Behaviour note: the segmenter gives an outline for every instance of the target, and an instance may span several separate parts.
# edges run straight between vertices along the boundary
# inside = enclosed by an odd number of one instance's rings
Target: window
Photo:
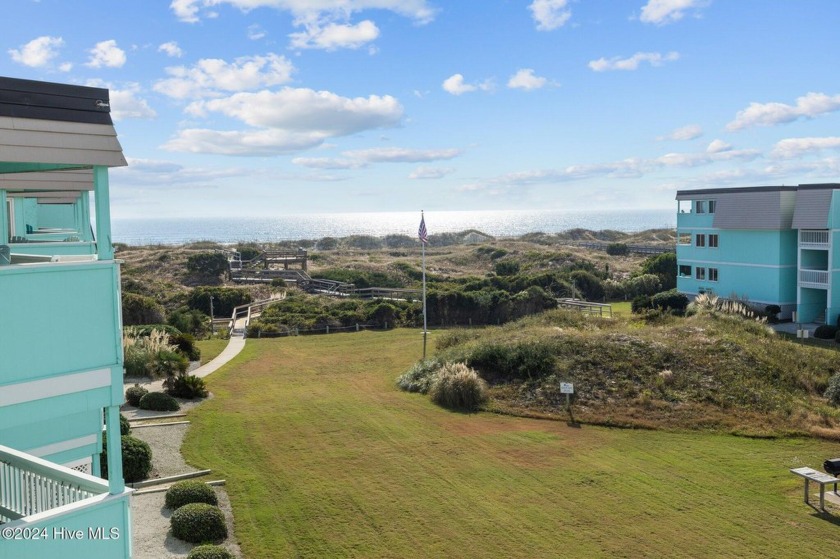
[[[691,233],[679,233],[678,236],[678,244],[681,245],[690,245],[691,243]]]
[[[691,200],[678,200],[678,209],[679,213],[690,213],[693,205]]]
[[[680,265],[679,268],[679,276],[682,277],[686,277],[690,278],[692,274],[690,265]]]
[[[700,214],[705,213],[705,201],[696,201],[695,203],[696,213]]]
[[[718,269],[714,268],[709,268],[708,271],[708,277],[709,281],[716,282],[718,281]]]
[[[697,267],[695,270],[695,278],[698,280],[705,280],[706,278],[706,269],[702,267]]]
[[[719,241],[718,236],[718,234],[710,234],[708,237],[708,246],[711,248],[718,248]]]
[[[704,247],[706,246],[705,239],[705,235],[703,234],[697,234],[696,237],[696,243],[695,243],[697,247]]]
[[[708,201],[708,213],[712,214],[715,213],[716,209],[716,202],[715,200],[712,200]]]

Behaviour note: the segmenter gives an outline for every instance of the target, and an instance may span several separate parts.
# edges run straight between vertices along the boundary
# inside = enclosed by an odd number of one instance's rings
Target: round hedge
[[[125,393],[126,402],[134,407],[138,407],[140,401],[142,397],[148,394],[148,390],[136,384],[133,386],[128,388]]]
[[[187,504],[194,503],[204,503],[212,505],[218,505],[218,500],[215,491],[205,483],[197,480],[186,480],[173,484],[167,491],[165,495],[165,506],[171,509],[177,509]]]
[[[152,467],[152,451],[147,443],[130,435],[126,435],[121,437],[123,475],[124,481],[130,483],[146,479],[151,471]],[[100,460],[101,474],[104,479],[108,479],[107,442],[103,437],[103,449],[100,455]]]
[[[230,551],[223,547],[218,545],[205,544],[193,548],[188,554],[187,559],[234,559],[234,555]]]
[[[157,411],[178,411],[180,408],[180,404],[171,396],[162,392],[150,392],[142,397],[139,402],[139,406],[141,409]]]
[[[227,530],[223,513],[218,507],[204,503],[191,503],[178,508],[172,515],[170,519],[173,537],[192,543],[217,542],[223,540],[227,537]]]
[[[125,436],[130,434],[131,430],[129,421],[123,414],[119,414],[120,432],[121,436]]]

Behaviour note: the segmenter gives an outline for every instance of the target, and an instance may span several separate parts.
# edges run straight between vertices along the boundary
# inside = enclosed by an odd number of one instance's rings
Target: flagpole
[[[427,338],[427,319],[426,296],[426,277],[425,254],[426,239],[421,239],[422,255],[422,285],[423,307],[423,360],[426,360]],[[424,226],[424,219],[422,209],[421,212],[421,222]]]

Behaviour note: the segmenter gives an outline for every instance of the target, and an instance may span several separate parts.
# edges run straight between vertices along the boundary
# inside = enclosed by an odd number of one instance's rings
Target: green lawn
[[[453,557],[474,558],[503,557],[812,557],[825,555],[835,544],[838,527],[835,517],[823,517],[802,503],[802,484],[787,469],[804,465],[819,466],[825,458],[840,453],[835,445],[811,440],[759,440],[712,434],[619,430],[486,414],[463,415],[439,409],[422,396],[397,391],[393,379],[419,357],[422,339],[417,331],[399,330],[250,341],[237,359],[207,379],[215,397],[191,412],[192,425],[183,450],[191,464],[214,469],[214,478],[225,478],[235,514],[236,533],[246,557],[257,559],[277,557]]]
[[[196,345],[201,352],[201,364],[204,365],[220,354],[228,344],[228,339],[214,338],[212,339],[196,341]]]

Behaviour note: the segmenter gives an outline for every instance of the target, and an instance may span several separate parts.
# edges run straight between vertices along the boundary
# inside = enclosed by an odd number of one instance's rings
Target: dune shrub
[[[435,376],[429,391],[429,395],[432,401],[446,408],[463,411],[476,411],[487,399],[487,385],[478,375],[475,371],[463,363],[448,363],[441,367]]]
[[[192,543],[218,542],[227,538],[227,529],[222,511],[218,507],[204,503],[189,503],[175,510],[170,519],[173,537]]]
[[[506,345],[497,343],[486,343],[480,344],[471,351],[466,360],[467,365],[481,371],[484,377],[490,379],[497,377],[506,380],[543,377],[555,371],[555,359],[554,348],[548,343],[544,341],[530,341]]]
[[[840,406],[840,373],[836,373],[829,378],[827,389],[824,394],[824,395],[833,406]]]
[[[204,503],[212,505],[218,505],[218,500],[216,494],[212,487],[203,482],[196,480],[184,480],[174,484],[166,491],[165,498],[165,506],[174,510],[191,503]]]

